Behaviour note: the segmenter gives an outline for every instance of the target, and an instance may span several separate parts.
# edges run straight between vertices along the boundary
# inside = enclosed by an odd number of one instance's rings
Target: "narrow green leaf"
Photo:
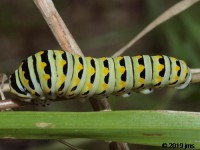
[[[117,141],[121,141],[138,144],[153,145],[161,146],[163,142],[164,143],[183,143],[194,144],[195,148],[200,148],[200,113],[188,112],[164,111],[115,111],[111,112],[49,112],[4,112],[0,113],[1,122],[0,123],[0,138],[11,138],[34,139],[65,139],[71,137],[99,139]]]

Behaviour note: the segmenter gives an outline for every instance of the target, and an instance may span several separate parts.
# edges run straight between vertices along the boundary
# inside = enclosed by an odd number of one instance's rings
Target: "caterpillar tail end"
[[[186,78],[186,82],[182,84],[177,86],[177,87],[174,88],[178,89],[183,89],[187,87],[191,82],[192,78],[192,75],[190,71],[189,74],[189,75],[187,79]]]

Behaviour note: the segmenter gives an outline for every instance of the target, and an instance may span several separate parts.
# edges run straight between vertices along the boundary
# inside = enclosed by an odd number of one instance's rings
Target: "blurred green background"
[[[85,55],[95,57],[110,56],[123,46],[149,23],[169,7],[175,4],[177,0],[168,0],[163,1],[157,0],[119,0],[115,1],[95,0],[66,0],[64,1],[54,1],[55,6]],[[17,1],[7,0],[0,0],[0,71],[10,75],[19,65],[22,60],[40,50],[53,49],[60,49],[59,45],[52,34],[42,16],[32,1],[22,0]],[[200,2],[189,9],[161,25],[148,34],[138,42],[123,55],[133,56],[139,54],[147,54],[151,55],[160,54],[164,54],[185,60],[191,68],[200,68],[200,53],[199,49],[200,45],[200,23],[199,16]],[[188,88],[180,91],[173,89],[163,89],[155,92],[149,95],[145,95],[133,93],[130,97],[126,98],[111,96],[109,101],[113,110],[163,110],[200,111],[200,93],[199,91],[200,85],[194,84]],[[62,150],[69,148],[55,141],[49,140],[0,140],[0,150]],[[54,103],[49,107],[44,108],[40,107],[31,107],[16,109],[19,110],[61,111],[92,111],[92,107],[88,101],[81,103],[77,101],[66,101]],[[99,141],[86,139],[68,139],[67,141],[78,147],[86,149],[94,149],[98,150],[105,149],[109,149],[108,144],[103,141]],[[136,145],[130,145],[130,149],[145,150],[161,150],[161,148],[148,146]],[[7,98],[11,98],[14,96],[7,94]]]

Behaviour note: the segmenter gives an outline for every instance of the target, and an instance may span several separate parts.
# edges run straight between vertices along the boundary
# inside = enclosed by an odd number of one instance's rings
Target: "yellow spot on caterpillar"
[[[185,74],[187,74],[188,73],[188,69],[185,69]]]
[[[121,56],[116,57],[117,60],[120,60],[124,58]]]
[[[79,85],[80,80],[78,77],[75,81],[76,86],[78,83]]]
[[[144,70],[144,66],[143,65],[139,65],[138,69],[140,73],[141,72]]]
[[[46,80],[50,79],[50,75],[46,74],[44,75],[43,76],[44,80]]]
[[[103,71],[104,75],[107,75],[109,71],[108,68],[104,68]]]
[[[58,76],[58,80],[56,86],[57,88],[61,88],[60,87],[65,81],[66,77],[63,73],[62,75]]]
[[[61,81],[62,83],[65,82],[66,77],[63,73],[60,78],[61,78]]]
[[[45,62],[41,62],[40,65],[40,66],[43,70],[45,68],[47,64]]]
[[[177,59],[173,57],[170,57],[172,61],[176,61]]]
[[[74,93],[75,92],[71,91],[66,95],[70,96],[68,95],[73,95]]]
[[[179,71],[180,69],[179,65],[178,67],[177,65],[175,68],[176,71]]]
[[[66,63],[66,61],[65,60],[61,60],[61,66],[63,67]]]
[[[28,85],[29,83],[29,79],[28,81],[25,77],[25,71],[22,71],[23,77],[24,77],[23,82],[24,83]]]
[[[160,71],[164,69],[164,65],[161,65],[161,64],[157,66],[157,70]]]
[[[177,77],[176,75],[174,78],[175,81],[179,79],[178,75]]]
[[[188,69],[185,69],[184,72],[184,76],[186,76],[188,72]]]
[[[65,52],[63,51],[57,51],[58,53],[63,54]]]
[[[50,91],[50,89],[48,88],[46,88],[44,89],[46,93],[49,93]]]
[[[143,56],[139,55],[134,57],[137,59],[143,58],[141,57]]]
[[[81,64],[79,64],[78,67],[79,70],[82,70],[83,69],[83,65]]]
[[[121,84],[120,82],[121,86],[125,87],[126,86],[126,82],[122,81],[121,80]]]
[[[43,51],[38,52],[37,54],[41,55],[45,52]]]
[[[105,59],[106,61],[106,57],[101,57],[103,58],[99,58],[104,61]]]
[[[156,83],[158,83],[162,81],[163,79],[163,77],[158,76],[156,79]]]
[[[120,72],[122,75],[125,71],[125,67],[120,67]]]
[[[158,59],[163,57],[160,55],[156,55],[155,58]]]
[[[105,83],[102,85],[103,89],[107,89],[108,85],[108,84]]]
[[[89,82],[87,86],[89,90],[91,89],[93,85],[90,83]]]
[[[62,94],[64,92],[62,91],[58,91],[58,95]]]
[[[92,76],[95,72],[95,69],[94,68],[90,68],[89,71],[89,72]]]
[[[145,80],[142,78],[140,78],[139,81],[142,85],[143,84]]]
[[[29,84],[29,80],[25,79],[24,78],[23,83],[24,83],[28,85]]]

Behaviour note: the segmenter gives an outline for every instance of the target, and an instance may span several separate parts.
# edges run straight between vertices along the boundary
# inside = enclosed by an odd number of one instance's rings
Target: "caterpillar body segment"
[[[100,74],[96,72],[100,72],[99,62],[96,58],[88,57],[86,58],[87,68],[87,74],[85,82],[83,87],[79,95],[81,98],[88,97],[86,96],[90,97],[97,91],[100,79]]]
[[[77,96],[81,91],[85,83],[86,79],[87,72],[87,68],[86,59],[77,55],[75,55],[73,56],[74,60],[73,75],[71,80],[69,86],[65,95],[66,98],[71,98]]]
[[[128,56],[121,56],[113,58],[109,58],[105,57],[101,58],[83,57],[77,55],[73,55],[67,52],[60,50],[48,50],[46,51],[41,51],[23,61],[19,67],[10,77],[9,82],[12,94],[13,93],[24,99],[40,99],[44,101],[47,99],[56,101],[58,97],[67,99],[76,98],[87,98],[93,96],[108,96],[109,94],[122,95],[127,96],[127,93],[134,91],[146,94],[150,93],[155,89],[161,88],[166,86],[171,87],[175,87],[179,89],[185,88],[191,82],[191,73],[189,68],[184,61],[163,55],[152,56],[146,55],[140,55],[132,57]]]
[[[99,64],[99,77],[100,75],[98,87],[95,93],[93,94],[101,96],[106,95],[110,94],[108,93],[113,93],[115,85],[115,72],[113,59],[111,58],[102,57],[97,59]],[[87,60],[87,57],[86,58]]]
[[[124,93],[129,93],[131,90],[134,84],[133,71],[132,58],[128,56],[123,56],[125,57],[120,56],[119,57],[113,58],[115,66],[115,78],[116,76],[115,90],[114,94],[117,95],[121,95],[125,96]],[[120,82],[117,82],[118,81]]]

